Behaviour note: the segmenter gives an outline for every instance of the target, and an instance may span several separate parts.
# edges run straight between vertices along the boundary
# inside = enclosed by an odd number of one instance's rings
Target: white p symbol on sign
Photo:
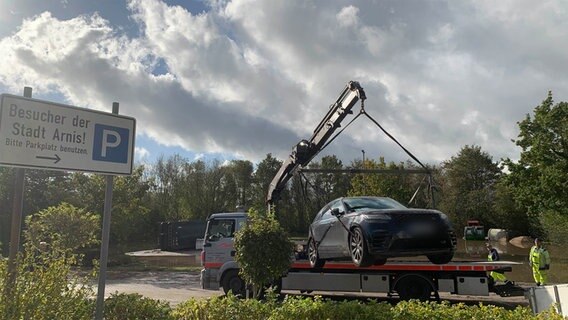
[[[121,141],[121,139],[119,133],[115,131],[111,130],[103,129],[103,133],[102,136],[103,136],[101,149],[101,155],[102,157],[106,157],[108,147],[109,148],[114,148],[120,145]],[[114,139],[109,139],[110,136],[114,137]],[[108,140],[113,140],[115,141],[110,141]]]

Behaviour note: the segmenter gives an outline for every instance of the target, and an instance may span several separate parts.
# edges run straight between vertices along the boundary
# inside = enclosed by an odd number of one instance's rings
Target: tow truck
[[[427,300],[432,298],[439,299],[439,292],[444,292],[461,295],[488,296],[491,291],[503,296],[513,295],[515,289],[513,286],[495,285],[488,276],[490,271],[510,272],[515,262],[489,262],[453,261],[444,265],[436,265],[426,261],[390,261],[383,265],[375,265],[363,268],[355,267],[352,263],[340,262],[327,262],[322,269],[312,269],[308,261],[301,258],[306,256],[302,249],[295,253],[298,258],[294,260],[287,274],[281,279],[280,290],[304,293],[313,292],[384,293],[406,300],[413,299]],[[225,293],[231,291],[236,295],[246,296],[246,283],[239,277],[239,266],[235,260],[234,234],[243,227],[247,219],[247,213],[241,212],[212,214],[209,218],[201,258],[203,268],[201,272],[201,285],[202,289],[217,290],[222,288]]]
[[[513,262],[489,262],[455,261],[442,265],[435,265],[425,261],[390,261],[383,265],[375,265],[367,267],[355,267],[352,263],[328,262],[320,269],[311,268],[309,262],[303,259],[306,255],[303,248],[296,253],[298,259],[294,260],[288,272],[281,280],[280,286],[283,291],[317,292],[326,291],[370,293],[386,293],[390,295],[397,295],[402,299],[422,299],[439,298],[439,292],[447,292],[459,295],[487,296],[491,290],[504,296],[510,295],[511,290],[503,290],[503,286],[495,286],[487,273],[493,271],[505,273],[512,270]],[[203,268],[201,272],[201,285],[203,289],[219,290],[221,287],[226,294],[230,291],[237,295],[245,295],[246,285],[239,275],[239,267],[235,259],[234,234],[241,229],[246,222],[248,216],[243,212],[212,214],[208,219],[201,260]],[[284,162],[270,184],[266,200],[269,212],[274,209],[274,204],[289,180],[296,171],[305,166],[343,130],[333,136],[347,115],[353,114],[352,108],[360,99],[362,111],[358,115],[365,114],[364,110],[365,92],[358,82],[350,81],[317,127],[309,140],[302,140],[294,146],[289,158]],[[424,168],[424,173],[429,171],[418,160],[403,147],[404,150]]]

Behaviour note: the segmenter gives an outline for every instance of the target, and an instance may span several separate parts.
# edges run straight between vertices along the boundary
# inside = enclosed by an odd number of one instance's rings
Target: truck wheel
[[[415,274],[407,274],[399,278],[394,286],[394,290],[398,293],[401,300],[409,300],[414,299],[422,301],[426,301],[430,299],[434,290],[434,289],[430,281],[421,275]]]
[[[428,255],[427,257],[431,263],[432,262],[434,264],[445,264],[449,263],[452,259],[454,254],[452,251],[451,253],[434,255]]]
[[[310,265],[313,268],[322,268],[325,263],[325,260],[319,258],[319,254],[317,249],[317,245],[314,239],[313,238],[309,238],[308,243],[308,257]]]
[[[244,281],[240,277],[238,274],[238,270],[234,269],[226,271],[221,284],[226,295],[231,291],[235,296],[245,297],[246,293],[246,285]]]
[[[358,267],[365,267],[370,266],[373,262],[372,258],[368,251],[367,244],[362,231],[359,227],[355,227],[352,231],[349,237],[349,248],[351,253],[351,257],[354,264]]]

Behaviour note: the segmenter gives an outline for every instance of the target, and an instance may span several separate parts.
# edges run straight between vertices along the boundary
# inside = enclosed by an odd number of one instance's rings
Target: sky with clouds
[[[32,86],[35,98],[111,112],[112,101],[120,102],[120,113],[137,119],[136,158],[140,161],[152,161],[161,155],[179,154],[190,159],[246,159],[257,162],[270,153],[283,160],[300,139],[308,138],[349,80],[359,81],[367,94],[366,111],[423,162],[437,164],[457,154],[464,145],[478,145],[496,160],[504,157],[519,158],[519,149],[510,141],[518,136],[517,124],[552,91],[556,102],[568,100],[568,40],[568,4],[563,0],[382,1],[309,0],[305,1],[197,0],[162,1],[158,0],[42,0],[0,0],[0,89],[2,93],[22,94],[24,86]],[[384,156],[387,161],[403,161],[410,158],[369,120],[359,119],[321,154],[336,154],[346,163],[360,158],[364,149],[367,158]]]

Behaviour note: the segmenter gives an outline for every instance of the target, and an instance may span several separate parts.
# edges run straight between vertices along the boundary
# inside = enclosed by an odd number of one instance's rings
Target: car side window
[[[338,200],[333,203],[332,202],[331,208],[332,210],[336,208],[339,210],[339,213],[345,213],[344,205],[343,204],[341,200]]]
[[[331,213],[332,209],[337,208],[341,211],[339,212],[344,212],[343,206],[340,200],[337,200],[333,202],[328,206],[327,205],[326,210],[323,214],[321,219],[328,219],[332,217],[334,216]]]
[[[330,219],[328,218],[332,217],[331,213],[331,209],[328,205],[322,215],[321,220]]]

